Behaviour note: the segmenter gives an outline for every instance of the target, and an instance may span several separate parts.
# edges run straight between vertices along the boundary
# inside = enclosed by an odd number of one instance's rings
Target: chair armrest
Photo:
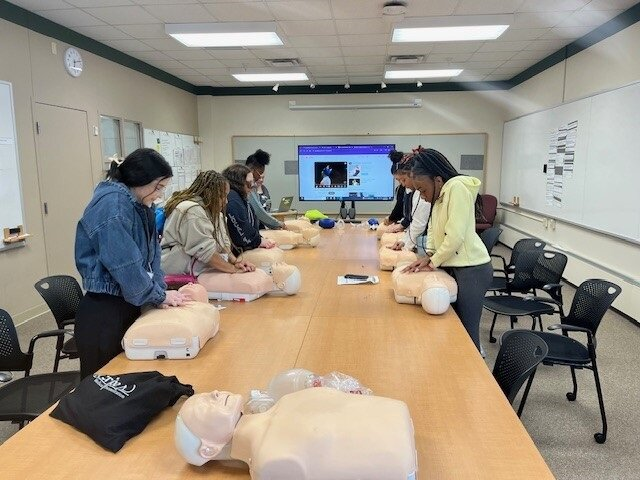
[[[502,259],[503,269],[504,273],[505,271],[505,277],[507,274],[507,264],[505,259],[502,255],[496,254],[490,254],[490,257]]]
[[[546,284],[541,288],[545,291],[548,292],[550,296],[561,303],[562,303],[562,285],[558,283],[549,283],[551,284]]]
[[[68,335],[73,336],[73,332],[69,330],[63,329],[54,330],[42,332],[34,336],[31,340],[29,346],[28,354],[33,355],[34,350],[35,342],[43,338],[54,337],[64,338],[64,335]]]
[[[538,301],[546,303],[552,303],[560,307],[562,307],[563,306],[561,302],[552,298],[547,297],[543,297],[532,295],[525,295],[523,299],[533,301]]]
[[[75,319],[67,319],[69,320],[65,320],[60,323],[60,326],[64,327],[71,326],[75,325]]]
[[[547,329],[551,331],[560,329],[564,332],[577,332],[586,333],[588,340],[588,344],[591,346],[596,347],[596,340],[593,334],[590,330],[586,328],[569,325],[561,324],[552,324]]]

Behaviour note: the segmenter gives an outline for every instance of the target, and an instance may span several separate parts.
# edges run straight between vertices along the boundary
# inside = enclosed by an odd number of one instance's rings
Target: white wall
[[[86,111],[89,125],[99,125],[99,114],[113,115],[142,122],[144,127],[198,135],[196,96],[82,50],[85,67],[82,77],[74,78],[65,73],[61,56],[68,45],[9,22],[0,19],[0,79],[12,83],[13,87],[25,223],[27,229],[32,235],[26,247],[0,253],[0,307],[8,311],[17,324],[46,310],[42,300],[33,287],[34,283],[45,276],[65,272],[47,272],[44,234],[42,220],[32,108],[34,103],[38,102]],[[102,177],[100,137],[91,135],[89,139],[91,152],[87,162],[92,162],[95,183]],[[57,54],[52,54],[51,41],[57,43]]]
[[[640,57],[637,52],[640,41],[640,23],[639,22],[587,49],[516,87],[509,92],[512,109],[508,115],[509,119],[531,112],[640,80]],[[621,286],[623,292],[613,306],[640,321],[640,288],[637,284],[640,280],[640,246],[632,244],[557,221],[556,229],[545,228],[537,215],[526,215],[504,210],[501,215],[503,224],[544,240],[569,252],[569,261],[565,274],[566,278],[576,285],[588,278],[605,278]],[[502,239],[511,245],[524,235],[516,230],[505,228]],[[607,182],[606,170],[608,165],[603,161],[602,181]],[[595,190],[592,195],[600,195]],[[602,265],[604,269],[594,265]]]

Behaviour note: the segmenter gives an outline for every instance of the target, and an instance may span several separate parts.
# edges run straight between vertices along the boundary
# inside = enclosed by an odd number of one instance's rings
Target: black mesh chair
[[[493,249],[497,243],[502,231],[499,227],[490,227],[479,234],[479,235],[485,246],[489,254],[491,255]]]
[[[30,375],[34,354],[34,346],[38,339],[56,336],[61,337],[71,332],[67,330],[56,330],[40,333],[31,339],[28,352],[26,354],[21,351],[16,330],[12,318],[5,310],[0,309],[0,369],[8,371],[24,371],[24,377],[11,381],[0,388],[0,421],[10,421],[20,424],[20,428],[27,422],[32,420],[80,383],[80,371],[75,371]]]
[[[549,352],[543,363],[547,365],[564,365],[570,367],[573,385],[573,391],[566,394],[567,400],[572,401],[576,400],[578,388],[574,369],[588,369],[593,371],[602,422],[602,432],[595,433],[594,437],[597,443],[605,443],[607,434],[607,424],[603,396],[596,361],[596,332],[604,315],[615,299],[621,292],[620,287],[608,281],[596,279],[591,279],[584,282],[578,287],[568,315],[564,316],[562,309],[560,309],[561,323],[549,326],[548,330],[562,330],[562,335],[546,332],[533,332],[547,343],[549,347]],[[577,332],[586,334],[587,340],[586,345],[570,337],[569,332]],[[527,386],[528,390],[534,378],[530,378]]]
[[[519,255],[517,262],[513,279],[506,284],[506,291],[510,294],[484,297],[483,307],[494,314],[490,331],[490,342],[495,344],[496,340],[493,333],[498,315],[510,316],[512,329],[518,317],[531,316],[533,320],[532,329],[534,329],[537,321],[542,332],[542,315],[549,315],[560,312],[562,305],[562,295],[560,281],[567,262],[567,256],[558,252],[530,250]],[[537,289],[542,290],[549,294],[551,298],[534,296]],[[513,295],[514,292],[524,293],[530,291],[534,294],[520,295]]]
[[[524,252],[531,250],[541,251],[545,248],[546,244],[544,241],[538,239],[526,238],[516,242],[512,250],[510,259],[508,263],[503,256],[489,252],[492,257],[501,259],[503,265],[503,269],[494,269],[494,273],[498,275],[494,275],[492,283],[488,290],[494,294],[507,292],[506,284],[513,275],[518,257]]]
[[[83,295],[82,291],[80,286],[74,277],[66,275],[57,275],[44,278],[34,285],[36,289],[45,301],[50,309],[57,323],[58,329],[62,329],[68,327],[73,327],[77,310]],[[62,337],[59,337],[56,347],[56,356],[53,371],[57,372],[60,360],[66,358],[71,359],[78,358],[78,354],[75,340],[72,335],[71,338],[65,341]]]
[[[537,366],[547,356],[548,348],[545,341],[530,331],[518,329],[505,332],[501,338],[501,346],[496,359],[493,370],[494,377],[510,403],[514,401],[521,387],[527,379],[529,379],[518,413],[519,417],[529,390],[531,381],[534,377]]]

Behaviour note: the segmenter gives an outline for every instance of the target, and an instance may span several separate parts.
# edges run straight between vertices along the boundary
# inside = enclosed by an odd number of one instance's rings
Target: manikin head
[[[207,393],[197,394],[187,399],[176,418],[175,443],[178,450],[188,463],[199,466],[213,459],[223,460],[230,458],[228,453],[235,428],[240,418],[243,400],[241,395],[223,391],[214,391]]]

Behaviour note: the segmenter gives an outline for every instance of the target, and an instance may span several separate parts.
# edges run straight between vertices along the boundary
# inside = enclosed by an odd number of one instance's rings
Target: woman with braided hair
[[[254,271],[256,266],[248,262],[238,261],[231,251],[231,247],[225,219],[225,211],[229,189],[228,180],[221,174],[211,170],[200,173],[188,189],[174,193],[165,204],[166,220],[162,241],[162,266],[166,274],[192,274],[196,276],[209,268],[226,273],[238,273]]]
[[[453,307],[476,346],[480,351],[479,327],[485,293],[491,282],[493,273],[489,255],[482,241],[475,231],[475,201],[481,182],[475,178],[459,174],[443,154],[433,149],[427,149],[416,154],[412,172],[414,184],[424,200],[431,203],[431,211],[427,229],[426,257],[415,261],[404,269],[405,273],[442,268],[456,279],[458,286],[458,297]]]

